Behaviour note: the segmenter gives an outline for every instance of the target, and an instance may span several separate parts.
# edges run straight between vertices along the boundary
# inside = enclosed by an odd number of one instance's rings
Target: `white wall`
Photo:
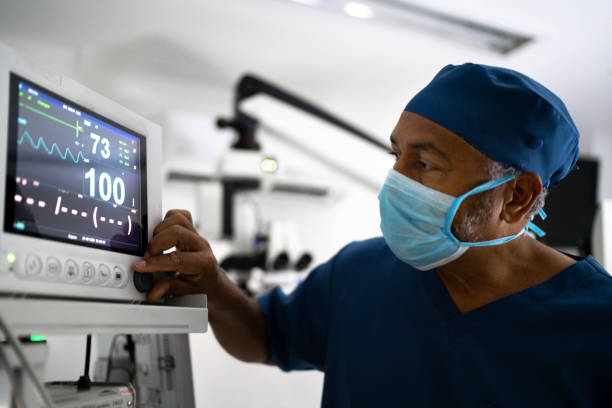
[[[47,335],[48,353],[48,358],[44,373],[41,373],[41,378],[45,381],[77,381],[84,371],[86,344],[86,335]],[[98,349],[94,335],[92,341],[90,366],[92,379],[95,361],[98,357]]]
[[[225,352],[216,341],[212,333],[190,335],[190,344],[196,404],[197,408],[210,407],[239,408],[258,408],[262,407],[277,408],[312,408],[320,405],[323,376],[320,372],[314,371],[294,372],[287,374],[275,367],[256,364],[246,364],[235,359]]]

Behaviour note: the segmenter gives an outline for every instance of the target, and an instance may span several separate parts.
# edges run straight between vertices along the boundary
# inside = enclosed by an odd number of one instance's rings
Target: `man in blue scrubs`
[[[520,407],[612,407],[612,278],[590,257],[576,259],[539,243],[530,233],[542,233],[532,221],[541,211],[546,190],[560,182],[576,165],[579,134],[562,101],[542,85],[512,70],[473,64],[445,67],[407,106],[391,136],[392,153],[397,159],[379,195],[382,237],[349,244],[326,263],[314,269],[290,296],[276,290],[258,299],[247,298],[221,271],[205,239],[197,234],[188,211],[172,210],[154,232],[146,257],[133,268],[142,272],[177,270],[180,276],[159,282],[148,296],[153,302],[165,294],[208,293],[210,322],[220,343],[231,354],[244,361],[275,364],[284,370],[318,369],[326,373],[322,403],[325,407]],[[180,251],[164,255],[163,250],[174,246]]]

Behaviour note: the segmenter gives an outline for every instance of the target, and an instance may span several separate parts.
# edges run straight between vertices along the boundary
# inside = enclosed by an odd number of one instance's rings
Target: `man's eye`
[[[426,162],[419,160],[418,162],[418,166],[423,169],[427,169],[426,170],[434,168],[433,167],[433,166]]]
[[[399,154],[396,152],[391,150],[387,153],[395,157],[396,162],[399,158]]]

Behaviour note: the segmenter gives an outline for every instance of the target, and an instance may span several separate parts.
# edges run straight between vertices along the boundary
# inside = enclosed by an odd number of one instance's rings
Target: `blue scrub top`
[[[318,267],[289,296],[276,289],[258,299],[266,317],[270,355],[282,370],[318,369],[325,372],[322,407],[612,407],[612,277],[591,257],[583,258],[545,282],[461,315],[435,271],[421,272],[400,261],[392,254],[382,238],[349,244],[328,262]]]

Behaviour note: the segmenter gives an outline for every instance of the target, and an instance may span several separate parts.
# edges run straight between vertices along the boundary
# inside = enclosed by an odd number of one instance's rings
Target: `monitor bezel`
[[[97,247],[90,247],[9,232],[0,227],[0,297],[28,297],[35,296],[57,299],[87,299],[108,302],[119,302],[138,303],[146,301],[146,293],[140,293],[134,285],[132,267],[133,263],[142,258],[137,255],[116,252]],[[9,93],[9,73],[13,72],[100,115],[124,126],[144,136],[146,140],[147,172],[147,202],[148,226],[147,241],[151,239],[153,227],[162,221],[162,197],[161,192],[163,181],[162,129],[158,124],[81,83],[50,68],[37,60],[24,57],[0,43],[0,129],[4,132],[8,131]],[[68,282],[63,275],[60,279],[50,280],[41,274],[34,277],[24,276],[26,258],[34,254],[40,256],[43,262],[54,256],[62,263],[72,259],[79,263],[87,261],[97,267],[104,265],[111,267],[118,266],[127,272],[125,281],[121,286],[106,284],[85,283],[81,281]],[[5,169],[7,154],[7,136],[0,137],[0,169]],[[0,173],[0,196],[4,197],[6,177]],[[4,225],[4,200],[0,200],[0,225]],[[8,253],[15,261],[11,270],[7,270],[6,261]],[[54,322],[61,321],[65,317],[59,316]],[[112,81],[117,78],[107,78]]]
[[[4,197],[5,203],[3,217],[3,232],[53,241],[66,243],[73,245],[93,248],[114,253],[121,253],[136,256],[144,255],[147,243],[149,225],[148,221],[147,180],[147,138],[142,134],[82,105],[66,96],[61,95],[14,71],[10,71],[9,75],[8,124],[8,137],[6,141],[6,159],[5,166],[6,172]],[[14,205],[7,205],[16,192],[15,186],[17,148],[16,144],[18,129],[17,123],[18,111],[17,105],[19,93],[18,85],[20,81],[36,88],[54,98],[90,116],[138,138],[140,143],[140,155],[139,159],[140,167],[140,206],[142,210],[139,248],[135,251],[127,249],[107,247],[80,241],[76,242],[66,238],[44,236],[33,231],[20,231],[15,229],[12,224],[14,216]]]

